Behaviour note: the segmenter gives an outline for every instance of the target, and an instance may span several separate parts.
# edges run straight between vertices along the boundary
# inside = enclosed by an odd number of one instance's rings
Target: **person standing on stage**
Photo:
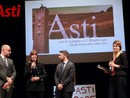
[[[112,60],[109,61],[109,66],[111,70],[110,76],[109,87],[109,97],[107,98],[128,98],[127,95],[127,78],[128,64],[127,57],[125,53],[125,52],[122,51],[122,46],[120,41],[119,40],[115,40],[113,43],[113,56]]]
[[[1,46],[0,62],[0,98],[10,98],[12,97],[12,93],[14,88],[14,82],[16,75],[15,64],[14,66],[13,60],[9,58],[11,53],[11,47],[9,45],[5,44]]]
[[[70,61],[69,60],[69,54],[67,50],[61,50],[60,52],[59,50],[59,55],[58,57],[60,61],[60,62],[57,66],[55,72],[54,78],[56,86],[55,97],[56,98],[72,98],[73,92],[75,91],[74,87],[75,83],[75,64]]]
[[[45,87],[44,86],[44,81],[47,77],[47,73],[45,69],[44,64],[39,61],[38,60],[38,54],[36,50],[32,50],[30,53],[30,61],[26,63],[25,67],[25,71],[24,73],[26,80],[26,86],[27,98],[44,98]]]

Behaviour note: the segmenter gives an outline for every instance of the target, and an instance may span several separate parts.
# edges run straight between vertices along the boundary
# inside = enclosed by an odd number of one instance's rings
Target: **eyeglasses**
[[[114,45],[113,48],[119,48],[119,46],[118,45]]]

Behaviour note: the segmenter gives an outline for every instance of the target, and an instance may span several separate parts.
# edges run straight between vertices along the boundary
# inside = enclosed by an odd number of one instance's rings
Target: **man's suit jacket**
[[[66,65],[62,74],[61,70],[61,64],[63,63],[58,64],[55,72],[54,78],[56,86],[56,88],[58,84],[61,83],[62,80],[63,86],[63,90],[66,92],[73,92],[75,90],[74,87],[74,83],[75,71],[75,67],[74,63],[73,63],[69,61],[66,63]]]
[[[12,60],[8,58],[7,57],[8,67],[6,67],[6,64],[2,57],[0,55],[0,87],[2,87],[3,86],[6,81],[7,83],[6,78],[9,77],[14,77],[12,79],[14,80],[16,76],[16,72],[15,67],[13,61],[14,60]],[[14,84],[12,84],[12,87],[14,87]]]

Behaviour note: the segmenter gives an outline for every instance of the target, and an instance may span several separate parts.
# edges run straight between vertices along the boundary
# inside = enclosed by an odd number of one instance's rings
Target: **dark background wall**
[[[20,4],[21,6],[21,12],[19,17],[4,17],[0,16],[0,46],[3,44],[8,44],[10,45],[12,49],[12,53],[11,57],[14,61],[17,73],[17,76],[15,82],[15,87],[13,95],[13,98],[26,98],[25,85],[23,73],[24,73],[24,68],[26,60],[25,57],[25,28],[26,30],[25,23],[25,13],[24,9],[25,5],[24,4],[24,0],[2,0],[0,1],[0,5],[1,5],[4,7],[8,6],[9,7],[11,6]],[[90,63],[76,63],[76,83],[79,84],[96,84],[96,98],[107,98],[108,88],[108,83],[109,77],[102,72],[101,70],[97,69],[97,65],[100,64],[106,66],[108,62],[92,62]],[[48,76],[46,80],[45,81],[46,92],[45,94],[46,98],[53,98],[53,86],[55,85],[54,82],[54,73],[56,66],[55,64],[48,64],[50,65],[45,65],[46,70],[48,74]],[[128,0],[123,0],[124,19],[125,34],[126,40],[126,54],[127,52],[128,61],[130,61],[129,50],[129,44],[130,40],[128,37],[128,35],[130,31],[128,25],[129,27],[129,18],[128,13],[129,15],[129,9]]]

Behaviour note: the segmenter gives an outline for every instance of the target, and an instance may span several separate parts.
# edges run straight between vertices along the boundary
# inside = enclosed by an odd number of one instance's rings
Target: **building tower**
[[[47,8],[42,5],[41,6],[41,7],[37,9],[33,9],[33,32],[32,37],[33,35],[32,39],[33,37],[33,49],[37,50],[39,54],[40,53],[49,53],[49,43],[48,28],[48,14],[49,12]]]

